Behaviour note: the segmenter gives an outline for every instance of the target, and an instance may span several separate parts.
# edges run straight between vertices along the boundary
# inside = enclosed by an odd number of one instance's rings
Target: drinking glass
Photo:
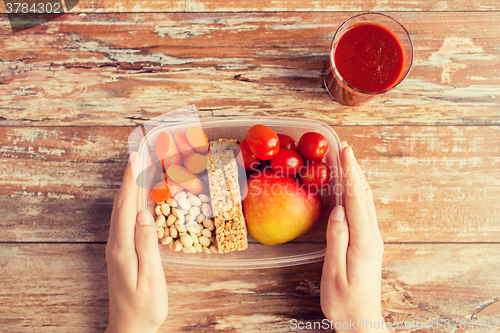
[[[413,46],[409,35],[405,28],[398,22],[392,18],[386,15],[377,13],[363,13],[355,16],[344,22],[335,33],[331,46],[328,65],[324,77],[324,83],[327,90],[331,97],[341,104],[354,106],[368,102],[378,95],[386,93],[401,83],[408,74],[411,68],[413,61]],[[401,46],[403,55],[403,65],[401,73],[395,82],[387,88],[381,91],[371,92],[362,90],[355,87],[346,81],[339,72],[335,60],[335,54],[339,42],[345,34],[353,27],[362,23],[370,23],[378,25],[390,31],[399,42]]]

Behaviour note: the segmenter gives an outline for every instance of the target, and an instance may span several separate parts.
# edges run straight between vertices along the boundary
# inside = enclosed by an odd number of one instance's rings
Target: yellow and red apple
[[[275,245],[288,242],[306,233],[318,223],[321,215],[321,199],[319,194],[310,192],[299,183],[295,178],[278,175],[270,170],[260,170],[248,178],[248,193],[243,202],[243,208],[249,234],[260,243],[268,245]]]

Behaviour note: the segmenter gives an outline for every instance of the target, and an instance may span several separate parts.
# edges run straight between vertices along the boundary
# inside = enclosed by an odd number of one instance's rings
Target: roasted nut
[[[212,209],[210,205],[206,203],[205,203],[201,206],[201,210],[204,215],[208,217],[210,217],[212,214]]]
[[[155,208],[155,212],[157,217],[159,217],[161,214],[162,216],[161,205],[157,205]]]
[[[202,202],[199,198],[193,195],[194,196],[188,196],[188,200],[192,207],[197,207],[201,206]]]
[[[169,205],[165,203],[160,206],[161,212],[164,214],[162,215],[168,216],[170,213],[171,209]]]
[[[164,236],[164,230],[165,229],[161,228],[157,230],[157,234],[159,239],[163,238]]]
[[[196,250],[196,252],[200,253],[201,252],[203,251],[203,246],[201,244],[197,243],[196,243],[193,245]]]
[[[176,194],[175,194],[173,198],[174,198],[174,200],[178,201],[182,198],[186,198],[187,197],[187,193],[185,191],[181,191]]]
[[[178,224],[184,224],[185,222],[185,216],[182,212],[178,212],[178,220],[180,223]]]
[[[177,225],[175,226],[178,232],[181,233],[186,233],[187,231],[186,227],[183,225]]]
[[[164,245],[168,245],[173,242],[173,238],[169,236],[164,237],[166,236],[164,236],[161,240],[161,243]]]
[[[195,234],[199,234],[200,233],[202,229],[201,225],[195,222],[190,222],[186,224],[186,229]]]
[[[206,203],[210,202],[210,197],[204,194],[200,194],[198,197],[201,201]]]
[[[215,226],[214,222],[210,219],[207,219],[203,221],[203,223],[204,227],[210,230],[211,231],[213,231],[215,227]]]
[[[190,232],[189,233],[189,234],[193,240],[193,244],[195,244],[199,243],[198,237],[197,235]]]
[[[176,219],[175,215],[171,214],[172,215],[169,215],[166,221],[168,227],[170,227],[176,222],[177,218]]]
[[[198,223],[202,223],[206,218],[204,214],[203,215],[202,213],[198,215],[197,220]]]
[[[194,242],[191,236],[187,234],[184,234],[180,239],[181,242],[183,246],[188,247],[192,246]]]
[[[191,204],[190,203],[187,199],[187,198],[182,197],[184,198],[180,198],[178,202],[179,202],[179,206],[183,209],[188,210],[191,208]]]
[[[182,249],[184,253],[196,253],[197,251],[195,247],[191,246],[187,247],[183,247]]]
[[[169,230],[170,230],[170,236],[174,238],[177,238],[178,234],[178,231],[175,225],[171,226]]]
[[[178,206],[178,202],[174,199],[173,198],[169,198],[169,200],[168,198],[166,202],[170,207],[174,208]]]
[[[204,253],[210,254],[211,252],[209,248],[205,246],[202,246],[202,249]]]
[[[163,215],[159,215],[157,218],[156,222],[155,223],[156,228],[162,227],[165,221],[165,216]]]
[[[201,230],[201,234],[206,237],[209,238],[211,238],[212,234],[210,230],[206,229],[202,229],[204,230]]]
[[[174,251],[176,251],[177,252],[182,250],[183,246],[179,239],[175,241],[174,246]]]
[[[209,245],[210,247],[210,239],[204,236],[200,236],[202,237],[199,237],[199,243],[208,247]]]
[[[195,220],[200,214],[200,208],[195,206],[189,209],[189,214],[194,217]]]

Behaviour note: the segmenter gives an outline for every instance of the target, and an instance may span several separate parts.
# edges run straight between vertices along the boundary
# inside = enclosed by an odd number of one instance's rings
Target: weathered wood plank
[[[498,198],[500,194],[500,127],[394,126],[333,126],[340,138],[350,143],[373,189],[380,226],[385,242],[494,242],[500,240]],[[10,128],[4,127],[0,140],[0,209],[2,216],[0,223],[0,241],[106,241],[113,196],[121,181],[128,153],[127,142],[131,127],[96,128],[92,127],[24,127]]]
[[[395,242],[401,241],[434,242],[474,241],[481,242],[496,241],[500,236],[498,226],[500,219],[500,209],[497,203],[500,192],[500,127],[471,127],[467,126],[447,127],[341,127],[334,127],[341,138],[348,141],[353,148],[374,192],[377,213],[384,240]]]
[[[159,332],[200,332],[204,331],[273,332],[290,331],[290,319],[312,323],[324,320],[319,303],[319,291],[322,262],[309,265],[272,269],[228,271],[214,270],[195,270],[184,268],[164,267],[169,290],[170,314]],[[104,244],[0,244],[0,270],[2,278],[0,290],[0,316],[5,332],[101,332],[108,322],[108,299],[106,264],[104,257]],[[386,245],[383,272],[382,301],[385,320],[394,324],[439,321],[442,329],[446,320],[463,319],[472,314],[477,306],[499,295],[500,285],[497,276],[500,263],[500,249],[498,244],[397,245]],[[500,316],[500,307],[494,304],[479,313],[478,318],[491,320]],[[431,330],[404,330],[411,332],[451,332],[445,329]]]
[[[498,4],[491,0],[482,2],[461,0],[452,2],[446,1],[430,1],[426,0],[414,1],[405,0],[403,1],[363,0],[343,0],[334,2],[325,0],[311,2],[307,2],[300,0],[280,0],[271,2],[260,0],[256,1],[198,0],[186,0],[186,11],[191,12],[224,11],[234,12],[241,11],[306,11],[310,12],[319,11],[407,11],[469,11],[493,11],[499,8]]]
[[[47,126],[71,125],[124,126],[134,125],[142,119],[150,119],[172,109],[194,103],[208,116],[249,115],[283,115],[319,119],[333,125],[383,125],[387,124],[472,125],[499,124],[500,66],[500,23],[496,13],[390,13],[409,29],[415,48],[415,64],[408,78],[394,90],[363,106],[347,107],[332,101],[323,86],[322,72],[327,60],[331,39],[338,26],[353,13],[207,13],[109,14],[67,14],[46,26],[12,34],[5,14],[0,21],[2,60],[0,64],[0,126],[38,125]]]
[[[80,0],[77,6],[72,9],[71,13],[84,13],[147,12],[279,12],[296,11],[319,12],[324,11],[328,12],[347,11],[457,11],[496,11],[500,9],[499,3],[493,0],[475,1],[456,0],[452,1],[440,0],[442,1],[422,0],[413,1],[409,0],[399,1],[393,0],[389,1],[375,0],[343,0],[334,2],[323,0],[312,2],[300,0],[256,1],[199,0],[188,0],[184,1],[176,0],[161,1],[157,0],[147,1],[142,0],[113,2],[108,0]],[[0,13],[6,13],[6,8],[0,5]]]

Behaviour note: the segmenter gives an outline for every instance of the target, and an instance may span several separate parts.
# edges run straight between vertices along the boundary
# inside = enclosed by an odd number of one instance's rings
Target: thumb
[[[327,245],[324,264],[326,269],[335,271],[339,274],[346,276],[347,254],[347,250],[349,242],[349,230],[344,208],[345,207],[339,205],[335,207],[330,215],[327,228]]]
[[[141,210],[137,215],[135,233],[135,247],[137,254],[139,265],[138,280],[141,280],[141,276],[146,277],[150,277],[155,275],[157,270],[161,270],[163,275],[162,263],[159,250],[157,234],[153,218],[150,212],[146,210]]]

